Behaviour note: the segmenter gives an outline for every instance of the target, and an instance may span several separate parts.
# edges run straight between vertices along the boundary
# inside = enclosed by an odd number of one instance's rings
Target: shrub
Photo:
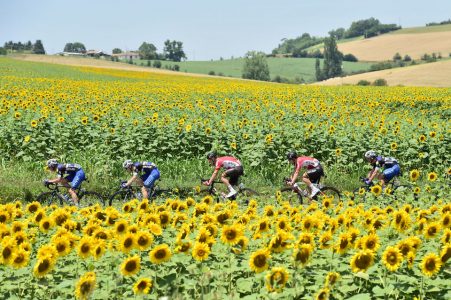
[[[153,67],[156,68],[161,68],[162,64],[161,61],[157,60],[156,59],[153,63]]]
[[[398,61],[402,59],[401,55],[397,52],[393,57],[393,61]]]
[[[371,82],[366,80],[362,80],[358,81],[357,85],[360,86],[370,86],[371,84]]]
[[[215,72],[214,71],[210,71],[209,70],[208,75],[215,75]]]
[[[380,79],[376,79],[373,83],[373,86],[386,86],[388,85],[386,80],[381,78]]]
[[[406,62],[412,61],[412,59],[409,55],[405,55],[403,60]]]
[[[172,67],[172,70],[177,71],[181,70],[180,69],[180,66],[176,64]]]
[[[343,61],[353,62],[357,62],[358,61],[357,57],[352,54],[347,54],[343,56]]]

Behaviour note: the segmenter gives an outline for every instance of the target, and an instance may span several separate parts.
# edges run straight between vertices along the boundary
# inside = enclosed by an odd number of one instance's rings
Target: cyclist
[[[387,183],[393,178],[401,174],[401,170],[398,162],[395,158],[391,157],[385,157],[379,156],[374,150],[368,150],[364,155],[367,162],[371,164],[373,168],[368,174],[366,179],[364,180],[365,184],[370,185],[372,181],[376,176],[381,182],[382,188]]]
[[[142,194],[144,199],[149,199],[149,190],[152,189],[156,181],[160,178],[160,174],[159,170],[155,164],[151,162],[134,162],[131,160],[126,160],[123,164],[123,168],[132,173],[132,177],[128,181],[123,183],[121,186],[123,188],[130,186],[133,182],[137,182],[138,185],[142,187]]]
[[[209,186],[213,182],[221,168],[225,170],[221,175],[221,181],[227,186],[229,193],[224,196],[226,198],[230,198],[234,196],[238,193],[232,186],[237,184],[239,179],[244,173],[243,167],[240,161],[234,157],[230,156],[217,157],[217,155],[214,151],[207,154],[207,158],[210,164],[215,167],[214,171],[208,181],[203,182],[203,184]]]
[[[60,163],[55,159],[49,159],[47,162],[47,169],[53,172],[57,172],[57,178],[49,180],[47,178],[44,182],[44,185],[47,186],[53,183],[61,183],[61,185],[68,188],[68,191],[75,205],[79,207],[78,197],[76,193],[76,189],[80,187],[81,184],[86,178],[85,174],[82,168],[79,164],[69,163]],[[63,176],[68,175],[65,177]]]
[[[296,192],[300,193],[300,190],[296,183],[296,180],[302,168],[306,169],[302,176],[302,180],[307,186],[310,191],[309,199],[313,199],[320,190],[312,183],[319,183],[321,178],[324,174],[323,168],[318,160],[312,157],[304,156],[300,156],[294,151],[289,151],[286,156],[289,162],[294,165],[294,171],[290,179],[287,184],[293,187]]]

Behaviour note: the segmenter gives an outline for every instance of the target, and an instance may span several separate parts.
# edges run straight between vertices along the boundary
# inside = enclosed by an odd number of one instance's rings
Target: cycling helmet
[[[288,152],[286,156],[288,160],[292,160],[297,158],[298,156],[298,155],[295,151],[291,151],[289,152]]]
[[[212,151],[213,152],[209,152],[207,155],[207,159],[212,159],[217,157],[217,156],[216,152]]]
[[[58,163],[57,159],[49,159],[47,162],[47,167],[50,168],[55,168],[58,164]]]
[[[130,168],[133,164],[133,161],[131,160],[125,160],[123,163],[123,168],[126,169]]]
[[[366,152],[364,156],[367,160],[368,159],[376,158],[377,156],[376,152],[372,150],[370,150]]]

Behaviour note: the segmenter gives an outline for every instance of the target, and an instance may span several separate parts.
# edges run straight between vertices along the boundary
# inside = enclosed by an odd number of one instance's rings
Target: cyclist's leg
[[[379,176],[381,176],[378,178],[380,178],[382,186],[383,187],[392,179],[400,174],[400,166],[396,164],[396,165],[393,166],[384,170]]]
[[[75,204],[77,205],[79,204],[79,200],[77,195],[76,193],[76,189],[78,189],[83,181],[86,179],[84,172],[81,168],[80,170],[75,173],[70,182],[71,183],[70,186],[69,192]]]
[[[227,187],[229,191],[229,192],[226,197],[228,198],[233,196],[238,192],[232,186],[237,184],[239,178],[243,172],[242,173],[242,168],[233,168],[223,172],[221,176],[221,180]]]
[[[310,197],[313,198],[320,190],[312,184],[317,183],[320,178],[322,174],[322,170],[320,168],[316,168],[314,169],[308,170],[308,171],[304,173],[302,179],[304,183],[306,183],[309,188],[310,192]]]
[[[160,178],[160,174],[159,170],[155,168],[150,173],[149,172],[147,176],[145,175],[143,176],[143,183],[142,190],[143,198],[145,199],[149,199],[149,189],[150,191],[153,187],[157,179],[158,180]],[[144,176],[146,176],[145,179]]]

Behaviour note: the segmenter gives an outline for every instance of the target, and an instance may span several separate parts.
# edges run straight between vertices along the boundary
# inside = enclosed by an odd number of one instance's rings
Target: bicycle
[[[332,186],[328,186],[324,185],[319,182],[311,183],[321,191],[314,196],[312,200],[318,201],[318,197],[326,197],[332,200],[333,203],[338,203],[341,199],[341,192],[336,188]],[[307,187],[304,182],[301,182],[302,185],[305,185],[305,188],[301,188],[298,184],[298,189],[295,188],[295,186],[289,186],[281,188],[279,192],[292,192],[296,196],[298,200],[301,205],[303,204],[303,199],[304,197],[308,198],[309,194]],[[290,182],[290,178],[284,178],[284,182],[286,185],[289,180]],[[290,203],[293,202],[289,199]],[[290,196],[287,198],[291,198]]]
[[[141,186],[133,185],[122,188],[122,184],[128,181],[120,181],[120,185],[119,189],[110,196],[108,203],[110,207],[114,201],[124,203],[132,199],[142,199]],[[172,194],[173,191],[169,189],[164,189],[160,188],[156,183],[151,189],[148,189],[149,199],[155,198],[162,195],[167,195]]]
[[[60,191],[60,187],[67,188],[66,186],[55,184],[57,183],[50,183],[45,186],[51,191],[42,193],[37,196],[37,201],[44,205],[50,205],[54,203],[58,204],[63,207],[64,203],[71,205],[75,205],[71,197],[68,193],[62,192]],[[79,205],[84,202],[88,203],[87,207],[88,206],[94,203],[101,203],[103,207],[105,205],[105,201],[102,195],[98,193],[93,191],[89,191],[82,189],[81,185],[75,190],[79,201]]]
[[[401,184],[400,179],[399,181],[399,176],[395,176],[392,180],[385,184],[385,190],[387,194],[396,196],[395,197],[396,200],[398,196],[413,193],[414,199],[418,197],[413,191],[411,185],[405,184]],[[354,190],[351,199],[353,200],[359,196],[361,197],[364,202],[366,197],[371,190],[371,188],[375,185],[372,181],[370,184],[365,184]],[[360,181],[365,182],[366,178],[360,176]]]
[[[243,183],[238,183],[235,187],[238,193],[231,197],[230,197],[226,199],[232,200],[236,200],[236,197],[240,194],[247,197],[254,196],[258,196],[261,194],[260,193],[252,189],[245,187]],[[215,183],[223,183],[220,181],[213,181],[208,187],[200,190],[198,194],[208,194],[213,196],[217,196],[217,202],[219,202],[220,198],[225,199],[223,193],[219,194],[218,190],[214,187]],[[209,180],[210,179],[205,179],[201,178],[200,181],[201,181],[201,185],[205,182]]]

